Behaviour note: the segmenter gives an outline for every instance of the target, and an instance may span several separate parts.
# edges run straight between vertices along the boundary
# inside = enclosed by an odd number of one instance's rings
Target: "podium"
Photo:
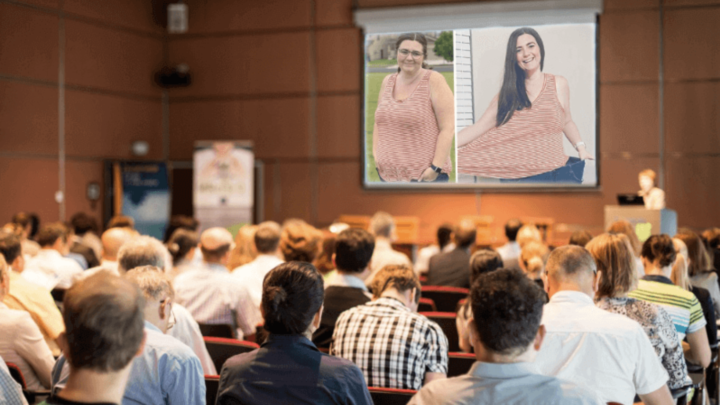
[[[645,206],[625,206],[609,205],[605,206],[604,229],[607,230],[613,222],[624,219],[632,224],[640,241],[643,242],[652,235],[659,234],[666,234],[672,237],[677,233],[677,213],[673,210],[668,209],[656,210],[650,210],[643,207]]]

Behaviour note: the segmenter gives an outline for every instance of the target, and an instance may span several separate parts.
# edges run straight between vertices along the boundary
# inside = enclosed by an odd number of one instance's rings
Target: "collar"
[[[586,306],[593,306],[594,304],[593,299],[585,293],[577,291],[570,291],[564,290],[554,294],[548,303],[549,304],[571,303]]]
[[[118,262],[117,261],[107,260],[103,259],[101,262],[101,266],[103,267],[108,266],[117,266],[118,264]]]
[[[366,304],[366,305],[388,307],[402,311],[410,312],[410,309],[403,303],[397,299],[392,297],[381,297]]]
[[[641,278],[641,280],[655,282],[672,285],[674,285],[672,281],[668,278],[664,276],[660,275],[646,275]]]
[[[382,238],[384,239],[376,239],[375,244],[375,250],[381,249],[382,250],[392,250],[392,246],[390,241],[386,239]]]
[[[144,325],[146,329],[151,329],[149,330],[155,331],[162,334],[163,333],[159,328],[148,321],[144,321]]]
[[[331,286],[335,286],[357,288],[367,292],[368,290],[363,280],[353,275],[347,274],[342,274],[338,271],[330,278],[326,284],[326,288]]]
[[[304,336],[300,335],[282,334],[274,334],[270,333],[266,339],[260,346],[263,347],[270,345],[289,346],[303,346],[314,351],[319,351],[315,345],[308,339]]]
[[[42,248],[38,253],[38,255],[47,256],[45,257],[52,258],[61,258],[63,257],[57,250],[53,249],[48,249]]]
[[[220,264],[216,263],[213,263],[203,262],[204,267],[209,270],[211,270],[215,272],[218,272],[229,273],[228,269],[224,266]]]
[[[476,361],[472,366],[469,372],[471,376],[490,379],[512,379],[537,374],[539,374],[534,364],[526,362],[514,363],[488,363]]]
[[[253,260],[256,261],[282,261],[280,258],[273,254],[260,254]]]
[[[445,247],[441,249],[441,252],[446,253],[444,252],[449,252],[455,249],[456,248],[456,244],[453,242],[449,242]]]

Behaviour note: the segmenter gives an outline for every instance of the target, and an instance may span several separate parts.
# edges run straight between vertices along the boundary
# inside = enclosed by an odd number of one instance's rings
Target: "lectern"
[[[605,229],[607,230],[613,222],[624,219],[632,224],[640,241],[643,242],[652,235],[657,234],[666,234],[672,237],[677,233],[677,213],[673,210],[668,209],[656,210],[651,210],[647,209],[642,206],[625,206],[609,205],[605,207]]]

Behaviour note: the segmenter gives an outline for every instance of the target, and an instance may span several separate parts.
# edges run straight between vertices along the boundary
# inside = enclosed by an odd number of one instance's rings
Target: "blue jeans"
[[[585,166],[585,161],[575,157],[569,157],[565,165],[551,171],[532,176],[515,179],[500,179],[500,183],[568,183],[581,184]]]
[[[449,182],[449,174],[445,173],[439,173],[436,179],[431,182],[436,182],[440,183],[441,182]],[[387,182],[381,176],[377,167],[376,169],[379,178],[381,182]],[[418,180],[411,180],[411,182],[418,182]]]

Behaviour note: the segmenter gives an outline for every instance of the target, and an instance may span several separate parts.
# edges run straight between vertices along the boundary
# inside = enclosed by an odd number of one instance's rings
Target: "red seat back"
[[[413,390],[397,389],[369,387],[370,394],[375,405],[406,405],[417,391]]]
[[[20,384],[22,389],[25,390],[27,389],[27,385],[24,377],[20,369],[16,364],[7,362],[6,364],[13,379]]]
[[[208,337],[231,338],[231,339],[235,338],[235,332],[231,324],[212,324],[198,323],[202,335]]]
[[[429,298],[423,297],[424,298],[420,298],[418,305],[418,312],[433,312],[437,311],[437,309],[436,305],[433,300]]]
[[[260,346],[253,342],[241,341],[233,339],[209,337],[204,337],[206,347],[215,365],[217,371],[220,372],[224,363],[230,358],[238,354],[245,353],[258,349]]]
[[[423,298],[429,298],[433,300],[436,306],[438,311],[447,312],[455,312],[459,301],[467,297],[469,293],[469,290],[465,288],[453,287],[431,286],[422,286],[421,290]]]
[[[207,405],[215,405],[216,403],[219,387],[219,375],[205,375],[206,393],[206,401]]]
[[[449,352],[460,352],[459,341],[458,342],[459,337],[456,324],[456,314],[453,312],[421,312],[420,314],[437,323],[446,335],[448,342]]]

